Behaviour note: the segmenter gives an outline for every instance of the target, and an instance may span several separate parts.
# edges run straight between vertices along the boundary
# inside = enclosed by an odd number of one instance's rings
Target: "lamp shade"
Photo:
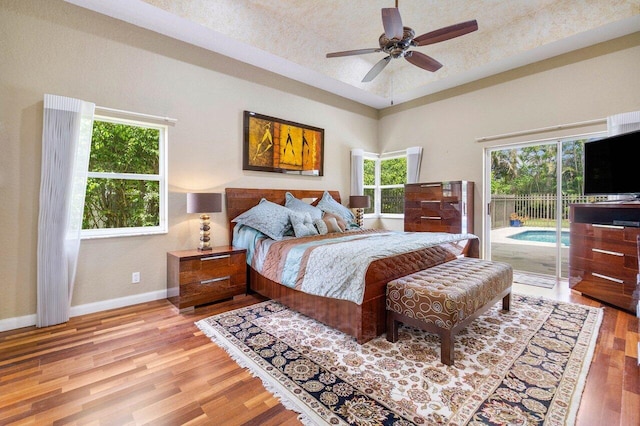
[[[366,195],[353,195],[349,197],[349,206],[352,208],[362,208],[366,209],[370,208],[370,197]]]
[[[222,193],[187,193],[187,213],[216,213],[222,211]]]

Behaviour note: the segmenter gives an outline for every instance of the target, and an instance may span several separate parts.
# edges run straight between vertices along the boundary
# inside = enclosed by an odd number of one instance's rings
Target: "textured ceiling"
[[[398,6],[404,25],[414,29],[417,35],[476,18],[480,30],[457,38],[432,45],[412,48],[439,60],[445,66],[434,73],[420,69],[401,58],[393,60],[371,83],[361,83],[362,79],[372,66],[387,55],[383,52],[328,59],[326,53],[338,51],[379,47],[378,38],[382,32],[381,7],[396,7],[391,0],[110,0],[66,0],[73,3],[252,64],[374,107],[382,108],[403,102],[500,72],[640,30],[640,0],[572,0],[400,0]]]

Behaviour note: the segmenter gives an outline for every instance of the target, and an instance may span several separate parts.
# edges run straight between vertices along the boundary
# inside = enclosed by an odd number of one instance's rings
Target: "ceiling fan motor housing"
[[[393,58],[397,58],[405,56],[406,50],[415,44],[412,43],[415,35],[415,31],[409,27],[403,27],[403,36],[401,40],[395,38],[389,39],[384,32],[379,38],[379,44],[382,51],[388,54]]]

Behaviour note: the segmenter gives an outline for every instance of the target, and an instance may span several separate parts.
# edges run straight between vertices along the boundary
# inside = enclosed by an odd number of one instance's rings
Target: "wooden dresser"
[[[465,181],[451,181],[447,182],[438,182],[405,184],[404,225],[404,230],[410,232],[420,231],[427,232],[473,233],[473,182]]]
[[[638,265],[640,229],[640,203],[598,203],[594,204],[570,204],[569,284],[571,288],[589,296],[631,312],[635,314],[640,288],[638,288]]]
[[[246,250],[229,246],[219,246],[207,251],[190,250],[167,252],[167,285],[168,299],[180,310],[229,298],[236,295],[245,294],[247,290],[246,282],[247,276]]]

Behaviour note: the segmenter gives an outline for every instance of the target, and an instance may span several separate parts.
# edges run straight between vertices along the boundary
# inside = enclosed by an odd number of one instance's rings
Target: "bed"
[[[443,243],[418,248],[414,247],[409,251],[373,260],[368,265],[364,274],[363,293],[360,299],[355,301],[342,298],[322,296],[286,286],[258,272],[252,265],[251,259],[248,259],[249,266],[248,277],[250,290],[277,301],[293,309],[352,336],[361,344],[366,342],[386,332],[386,314],[385,299],[387,282],[405,275],[456,259],[461,256],[479,257],[479,242],[476,236],[466,234],[456,236]],[[263,198],[275,204],[284,205],[287,193],[301,200],[319,200],[325,195],[325,190],[300,190],[237,188],[226,188],[226,204],[230,235],[230,241],[234,243],[234,229],[237,225],[233,220],[258,204]],[[369,231],[353,230],[343,234],[354,239],[359,239],[358,234],[365,234]],[[339,204],[341,199],[338,191],[326,191]],[[427,233],[406,233],[410,234],[429,234]],[[330,239],[334,236],[323,236]]]

